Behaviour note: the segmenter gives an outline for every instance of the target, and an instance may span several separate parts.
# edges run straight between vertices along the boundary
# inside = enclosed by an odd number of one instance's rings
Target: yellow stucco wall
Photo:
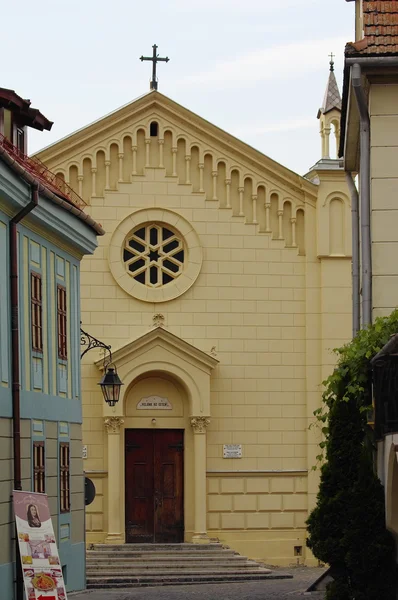
[[[312,559],[305,547],[305,519],[315,500],[319,475],[310,470],[317,460],[319,436],[308,428],[320,403],[321,381],[329,374],[335,359],[330,350],[350,338],[351,328],[349,200],[342,171],[318,170],[312,174],[320,185],[310,183],[205,122],[155,94],[119,112],[43,152],[41,158],[86,197],[89,213],[107,230],[95,254],[82,261],[81,298],[83,328],[115,349],[122,348],[154,328],[160,312],[162,327],[204,353],[214,356],[219,362],[210,375],[210,424],[207,430],[207,532],[217,538],[250,556],[281,564]],[[174,290],[172,299],[160,302],[161,296],[148,292],[148,302],[129,294],[119,245],[143,209],[148,209],[147,220],[175,219],[175,228],[184,232],[188,258],[200,266],[184,292]],[[189,398],[177,378],[157,372],[135,382],[134,375],[116,414],[124,418],[123,427],[152,428],[152,418],[156,417],[156,427],[182,428],[186,431],[185,494],[185,522],[186,540],[194,534],[194,461]],[[108,440],[103,417],[109,416],[98,389],[99,371],[88,354],[83,363],[83,431],[88,450],[85,468],[97,487],[97,497],[87,511],[87,542],[105,541],[108,529]],[[146,394],[175,395],[171,412],[136,411],[136,400]],[[117,452],[111,458],[121,464],[122,478],[119,505],[123,515],[124,463],[123,434]],[[241,459],[223,459],[223,444],[243,444]],[[149,136],[149,123],[159,123],[159,136]],[[128,356],[121,367],[128,368]]]
[[[369,103],[371,120],[371,200],[372,204],[371,225],[372,230],[373,300],[373,316],[388,315],[396,306],[396,300],[398,296],[398,267],[396,259],[398,248],[398,213],[396,200],[398,192],[398,176],[396,167],[398,158],[398,85],[378,85],[372,84],[370,91]]]

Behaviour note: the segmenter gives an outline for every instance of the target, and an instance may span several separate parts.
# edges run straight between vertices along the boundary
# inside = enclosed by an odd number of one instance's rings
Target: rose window
[[[155,224],[147,224],[138,226],[125,240],[123,254],[123,258],[127,272],[138,282],[144,285],[155,288],[170,283],[180,276],[183,270],[185,254],[183,240],[171,227]]]

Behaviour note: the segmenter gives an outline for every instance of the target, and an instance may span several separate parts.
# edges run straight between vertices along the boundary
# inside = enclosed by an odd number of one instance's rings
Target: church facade
[[[40,152],[37,156],[86,199],[88,212],[106,230],[93,257],[83,258],[81,285],[82,328],[112,347],[112,360],[123,383],[120,401],[113,409],[105,404],[97,384],[105,367],[101,355],[84,357],[82,368],[83,404],[83,442],[87,447],[85,471],[95,484],[97,496],[86,512],[87,543],[183,542],[209,543],[214,537],[248,556],[276,564],[311,561],[305,546],[305,520],[316,499],[318,476],[312,468],[317,462],[319,431],[308,428],[320,403],[322,381],[331,371],[334,359],[331,349],[349,340],[351,329],[351,258],[350,203],[343,170],[329,155],[329,141],[334,124],[338,135],[339,99],[331,99],[334,77],[331,73],[324,105],[320,112],[323,157],[305,177],[301,177],[154,90],[135,101]]]

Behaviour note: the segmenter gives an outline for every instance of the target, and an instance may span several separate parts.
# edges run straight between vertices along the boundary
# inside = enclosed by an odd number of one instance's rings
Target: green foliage
[[[367,422],[367,414],[372,408],[370,361],[398,329],[398,309],[387,318],[378,318],[373,325],[362,331],[348,344],[336,350],[338,357],[337,367],[324,383],[323,406],[314,413],[324,437],[321,447],[323,454],[317,458],[323,460],[317,503],[308,520],[308,545],[319,560],[330,565],[334,580],[328,587],[327,600],[391,600],[395,597],[396,573],[394,555],[394,542],[385,527],[384,496],[382,485],[374,472],[372,431]]]

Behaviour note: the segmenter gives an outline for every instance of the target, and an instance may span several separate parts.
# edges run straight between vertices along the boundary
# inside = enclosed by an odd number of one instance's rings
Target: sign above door
[[[137,410],[172,410],[173,408],[172,404],[167,398],[154,395],[155,396],[150,396],[141,398],[137,405]]]

